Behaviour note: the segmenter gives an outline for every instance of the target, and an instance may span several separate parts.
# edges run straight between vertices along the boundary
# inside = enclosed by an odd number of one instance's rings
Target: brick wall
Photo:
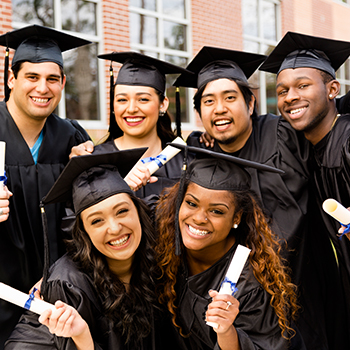
[[[241,12],[241,2],[237,0],[223,0],[219,1],[205,0],[192,0],[192,9],[191,13],[192,25],[192,32],[193,54],[197,53],[202,46],[215,46],[239,50],[243,49]]]
[[[7,32],[12,30],[12,7],[11,0],[1,0],[0,3],[0,34],[3,34]],[[4,86],[3,82],[4,72],[4,62],[5,52],[6,48],[1,46],[0,47],[0,99],[1,101],[4,97]]]

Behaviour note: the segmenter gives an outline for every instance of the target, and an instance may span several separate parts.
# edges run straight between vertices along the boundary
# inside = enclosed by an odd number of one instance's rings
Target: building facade
[[[195,54],[205,45],[268,54],[287,31],[292,31],[335,39],[350,41],[350,29],[347,24],[350,17],[350,0],[222,0],[218,2],[206,0],[0,0],[0,34],[31,24],[38,24],[56,28],[92,41],[92,45],[64,53],[65,67],[67,82],[57,113],[63,118],[77,119],[96,141],[107,132],[109,120],[109,73],[110,63],[96,58],[98,54],[116,51],[138,51],[185,67]],[[261,87],[255,91],[260,113],[272,112],[277,113],[274,75],[258,72],[253,75],[250,80],[253,85]],[[182,105],[182,119],[184,132],[199,128],[201,124],[193,111],[192,102],[193,91],[181,91]],[[342,95],[350,89],[350,66],[349,61],[337,71],[338,78],[342,85]],[[175,77],[169,76],[167,94],[171,102],[170,112],[174,115],[174,89],[172,83]],[[3,82],[3,63],[5,48],[0,48],[0,77]],[[3,98],[3,84],[0,83],[0,98]],[[118,71],[118,64],[113,64],[114,71]]]

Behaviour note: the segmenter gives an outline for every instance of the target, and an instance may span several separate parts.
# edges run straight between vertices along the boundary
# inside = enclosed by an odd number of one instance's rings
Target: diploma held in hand
[[[247,259],[251,250],[248,248],[241,245],[238,245],[234,255],[231,261],[224,280],[220,287],[219,294],[228,294],[232,295],[236,290],[235,286],[238,281]],[[217,328],[218,326],[215,322],[207,322],[207,325]]]
[[[324,211],[331,216],[337,220],[341,225],[346,227],[346,228],[340,237],[344,235],[346,233],[350,232],[350,211],[345,208],[342,204],[333,199],[328,199],[324,201],[322,206]]]
[[[141,160],[148,168],[150,172],[151,175],[155,172],[162,166],[165,164],[177,154],[182,150],[168,145],[158,156],[153,158],[153,157],[146,158]],[[184,145],[186,145],[186,142],[184,141],[179,137],[176,138],[176,139],[172,141],[172,143],[176,143]]]
[[[45,310],[50,309],[54,310],[56,309],[54,305],[37,298],[34,298],[34,292],[29,295],[22,292],[7,285],[3,283],[0,283],[0,299],[3,299],[9,302],[24,308],[41,315]]]

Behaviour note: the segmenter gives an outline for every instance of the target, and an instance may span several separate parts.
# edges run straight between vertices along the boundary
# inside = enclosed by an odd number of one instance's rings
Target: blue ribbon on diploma
[[[232,295],[238,290],[236,287],[236,283],[233,282],[226,277],[225,278],[223,281],[221,285],[224,283],[229,283],[231,287],[232,292],[231,296]]]
[[[0,176],[0,182],[2,182],[3,181],[6,186],[7,182],[6,171],[4,171],[4,175],[2,176]]]
[[[31,304],[34,299],[34,293],[38,290],[35,288],[32,289],[34,290],[30,293],[29,298],[26,302],[24,306],[25,309],[30,310]]]
[[[155,161],[158,167],[160,167],[164,164],[160,161],[161,158],[164,162],[165,161],[167,160],[166,156],[165,156],[161,154],[160,154],[156,157],[151,157],[145,158],[141,160],[143,164],[153,161]]]
[[[340,240],[342,238],[344,234],[346,234],[350,232],[350,224],[344,225],[346,224],[342,224],[341,222],[339,222],[344,228],[345,226],[345,230],[339,235],[338,236]]]

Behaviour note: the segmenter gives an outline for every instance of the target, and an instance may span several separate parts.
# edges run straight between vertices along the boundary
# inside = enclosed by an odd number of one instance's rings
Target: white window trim
[[[134,43],[130,42],[131,50],[153,52],[159,54],[159,59],[164,60],[166,55],[182,57],[190,61],[192,57],[192,35],[191,12],[191,0],[185,0],[185,8],[186,18],[179,18],[167,15],[162,13],[162,0],[156,0],[156,7],[159,11],[152,11],[133,6],[129,6],[129,12],[149,16],[158,19],[157,23],[158,43],[157,47],[144,44]],[[186,26],[186,37],[187,51],[183,51],[165,48],[162,34],[163,32],[163,20],[181,24]],[[183,123],[181,125],[182,130],[192,130],[196,127],[192,101],[193,93],[192,89],[188,89],[188,97],[187,104],[189,116],[189,122]],[[173,123],[173,128],[175,128],[175,123]]]

